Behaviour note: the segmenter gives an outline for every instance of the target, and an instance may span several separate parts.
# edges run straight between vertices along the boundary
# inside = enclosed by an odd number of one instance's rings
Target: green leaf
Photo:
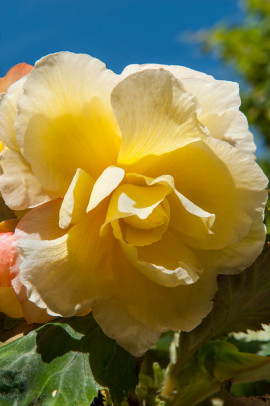
[[[240,383],[253,382],[268,379],[270,372],[270,357],[266,357],[239,351],[237,347],[230,343],[225,341],[210,341],[206,343],[200,351],[200,358],[207,371],[220,382],[229,381],[233,384]]]
[[[264,251],[252,266],[238,275],[219,276],[218,281],[218,290],[211,313],[207,316],[199,326],[189,333],[181,333],[179,351],[179,355],[182,360],[182,364],[199,348],[208,340],[225,335],[232,332],[243,332],[248,329],[257,330],[261,329],[261,323],[270,324],[270,279],[269,275],[270,267],[270,245],[266,244]]]
[[[28,406],[32,405],[57,406],[89,406],[102,387],[108,387],[113,400],[120,402],[128,392],[134,392],[137,381],[136,359],[121,347],[117,345],[115,341],[106,337],[91,315],[83,317],[76,317],[68,319],[60,319],[46,324],[31,332],[26,336],[0,347],[0,404],[4,406]]]

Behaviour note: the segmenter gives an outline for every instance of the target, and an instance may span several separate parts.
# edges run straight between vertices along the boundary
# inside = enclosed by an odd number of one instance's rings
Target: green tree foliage
[[[263,168],[269,177],[270,173],[270,74],[270,0],[245,0],[244,4],[246,11],[244,19],[242,24],[234,26],[223,26],[219,25],[208,34],[204,47],[205,51],[216,51],[222,61],[233,65],[233,66],[244,80],[245,85],[242,91],[242,110],[246,115],[250,124],[254,125],[265,142],[266,146],[266,151],[260,162]]]

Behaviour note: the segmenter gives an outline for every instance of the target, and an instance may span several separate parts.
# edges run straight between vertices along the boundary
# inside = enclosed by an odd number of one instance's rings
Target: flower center
[[[129,244],[137,246],[149,245],[161,239],[168,226],[170,217],[170,206],[165,196],[170,192],[169,188],[163,185],[144,186],[140,186],[129,184],[121,184],[114,192],[110,200],[107,212],[106,223],[110,222],[112,227],[115,238],[124,241]]]

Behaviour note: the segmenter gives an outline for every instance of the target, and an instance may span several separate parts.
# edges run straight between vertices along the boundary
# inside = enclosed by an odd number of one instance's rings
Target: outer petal
[[[118,83],[119,79],[117,75],[106,69],[103,63],[87,55],[64,52],[45,57],[37,62],[32,72],[27,78],[24,87],[24,93],[21,97],[18,104],[19,109],[16,121],[17,138],[26,160],[30,163],[34,173],[46,189],[57,192],[60,196],[65,193],[76,171],[80,167],[95,178],[111,163],[116,161],[121,139],[118,133],[118,128],[110,106],[110,96],[112,88]]]
[[[18,255],[16,249],[13,244],[15,240],[13,230],[14,232],[15,222],[11,221],[1,222],[0,241],[0,312],[3,312],[9,316],[17,318],[23,317],[22,310],[20,304],[11,284],[11,279],[10,270],[16,261]]]
[[[45,191],[33,174],[30,166],[25,160],[21,154],[16,138],[14,126],[14,122],[16,115],[16,104],[18,99],[22,92],[23,86],[26,79],[24,78],[9,87],[8,92],[0,96],[0,138],[7,148],[1,153],[1,166],[2,172],[0,176],[0,190],[7,205],[12,209],[17,210],[21,210],[32,207],[50,200],[49,194]]]
[[[98,301],[93,304],[93,313],[107,335],[112,336],[125,348],[130,351],[135,355],[141,355],[147,348],[144,343],[148,336],[144,336],[145,330],[140,330],[131,344],[126,338],[126,330],[131,328],[130,321],[121,317],[121,313],[118,319],[119,309],[124,308],[140,322],[147,325],[151,329],[158,332],[181,329],[188,331],[201,322],[202,318],[206,316],[211,309],[212,305],[211,300],[216,290],[216,276],[212,273],[201,276],[197,282],[191,285],[182,285],[175,288],[163,287],[153,282],[131,264],[123,254],[119,245],[115,242],[112,252],[112,257],[111,261],[114,278],[114,283],[111,289],[111,299]],[[115,320],[117,320],[117,333],[115,330]],[[102,318],[108,311],[109,317]]]
[[[125,78],[133,73],[140,72],[144,70],[156,70],[163,69],[168,71],[174,75],[177,79],[181,80],[187,78],[194,78],[203,79],[209,81],[214,81],[213,77],[204,73],[197,71],[191,69],[186,67],[174,65],[151,64],[144,64],[140,65],[136,64],[126,66],[121,74],[121,78]]]
[[[15,130],[14,126],[14,122],[16,115],[16,104],[19,98],[23,91],[23,85],[26,79],[24,78],[13,84],[9,89],[7,93],[3,93],[0,97],[0,138],[4,145],[8,147],[19,151],[19,147],[16,138]]]
[[[248,128],[248,123],[245,116],[239,109],[241,102],[239,94],[239,84],[227,81],[208,81],[197,79],[184,79],[182,82],[186,90],[196,97],[201,108],[199,119],[208,129],[211,135],[215,138],[221,139],[226,141],[241,151],[249,154],[255,159],[254,155],[256,148],[252,134]]]
[[[56,239],[49,240],[45,237],[64,232],[59,228],[57,219],[43,217],[44,212],[38,209],[33,210],[26,216],[23,223],[17,226],[22,229],[18,235],[18,247],[23,261],[20,267],[20,279],[26,287],[29,299],[42,308],[48,308],[48,314],[59,314],[63,316],[72,316],[91,306],[93,300],[101,294],[105,288],[106,279],[111,277],[108,271],[108,246],[110,247],[110,237],[99,238],[99,229],[103,220],[102,211],[98,208],[82,218],[81,222],[70,228],[67,233]],[[31,233],[31,222],[37,230],[44,228],[45,240],[26,238],[27,228]],[[32,211],[36,219],[32,220]],[[33,231],[34,238],[37,231]]]
[[[13,245],[14,241],[14,232],[0,232],[0,291],[4,287],[10,287],[11,285],[10,269],[15,262],[18,254],[16,249]]]
[[[93,314],[96,320],[103,330],[105,334],[114,339],[124,348],[134,355],[136,356],[140,356],[154,344],[157,342],[160,335],[160,332],[153,329],[147,325],[139,321],[124,307],[127,305],[116,298],[112,298],[94,302],[93,308]]]
[[[120,75],[123,79],[132,74],[138,72],[145,70],[162,68],[173,74],[184,86],[187,91],[197,98],[201,110],[199,116],[199,120],[209,129],[210,133],[213,137],[225,140],[230,143],[238,149],[249,154],[254,157],[254,153],[256,148],[252,134],[248,129],[248,124],[245,115],[239,111],[240,101],[238,85],[232,82],[215,80],[212,76],[180,66],[151,64],[146,64],[142,65],[128,65]]]
[[[206,137],[197,119],[196,112],[197,106],[193,97],[184,90],[180,83],[170,73],[163,70],[146,70],[129,76],[117,85],[112,92],[112,105],[121,130],[123,139],[121,148],[118,159],[119,165],[128,164],[150,154],[155,154],[159,155],[200,139]]]
[[[222,250],[203,250],[195,250],[196,254],[203,266],[210,270],[217,271],[224,274],[231,274],[240,272],[248,268],[261,253],[264,245],[266,230],[261,218],[258,218],[258,220],[253,222],[247,235],[241,240],[235,244],[229,246]]]
[[[25,210],[23,209],[34,207],[47,201],[52,198],[52,194],[47,193],[33,174],[30,165],[25,160],[19,151],[11,149],[7,149],[2,152],[1,161],[1,165],[3,172],[0,176],[0,190],[4,199],[6,204],[13,210]]]
[[[30,73],[33,68],[34,67],[25,63],[21,63],[12,67],[3,78],[0,78],[0,93],[2,92],[6,92],[9,86],[13,83],[17,81],[29,73]]]
[[[1,287],[0,290],[0,312],[2,312],[6,314],[10,317],[16,318],[20,318],[23,317],[22,309],[14,290],[13,287]]]

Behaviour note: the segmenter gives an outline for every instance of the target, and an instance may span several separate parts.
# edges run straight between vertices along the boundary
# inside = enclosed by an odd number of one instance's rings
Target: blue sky
[[[240,21],[243,12],[238,4],[238,0],[58,0],[0,0],[0,78],[13,65],[23,61],[32,64],[42,56],[52,52],[65,50],[88,53],[104,61],[108,67],[118,73],[127,65],[131,63],[144,63],[148,62],[183,65],[212,74],[219,79],[234,79],[234,75],[230,70],[226,69],[212,56],[200,54],[199,47],[184,40],[189,32],[201,30],[214,25],[221,20],[230,23]]]

